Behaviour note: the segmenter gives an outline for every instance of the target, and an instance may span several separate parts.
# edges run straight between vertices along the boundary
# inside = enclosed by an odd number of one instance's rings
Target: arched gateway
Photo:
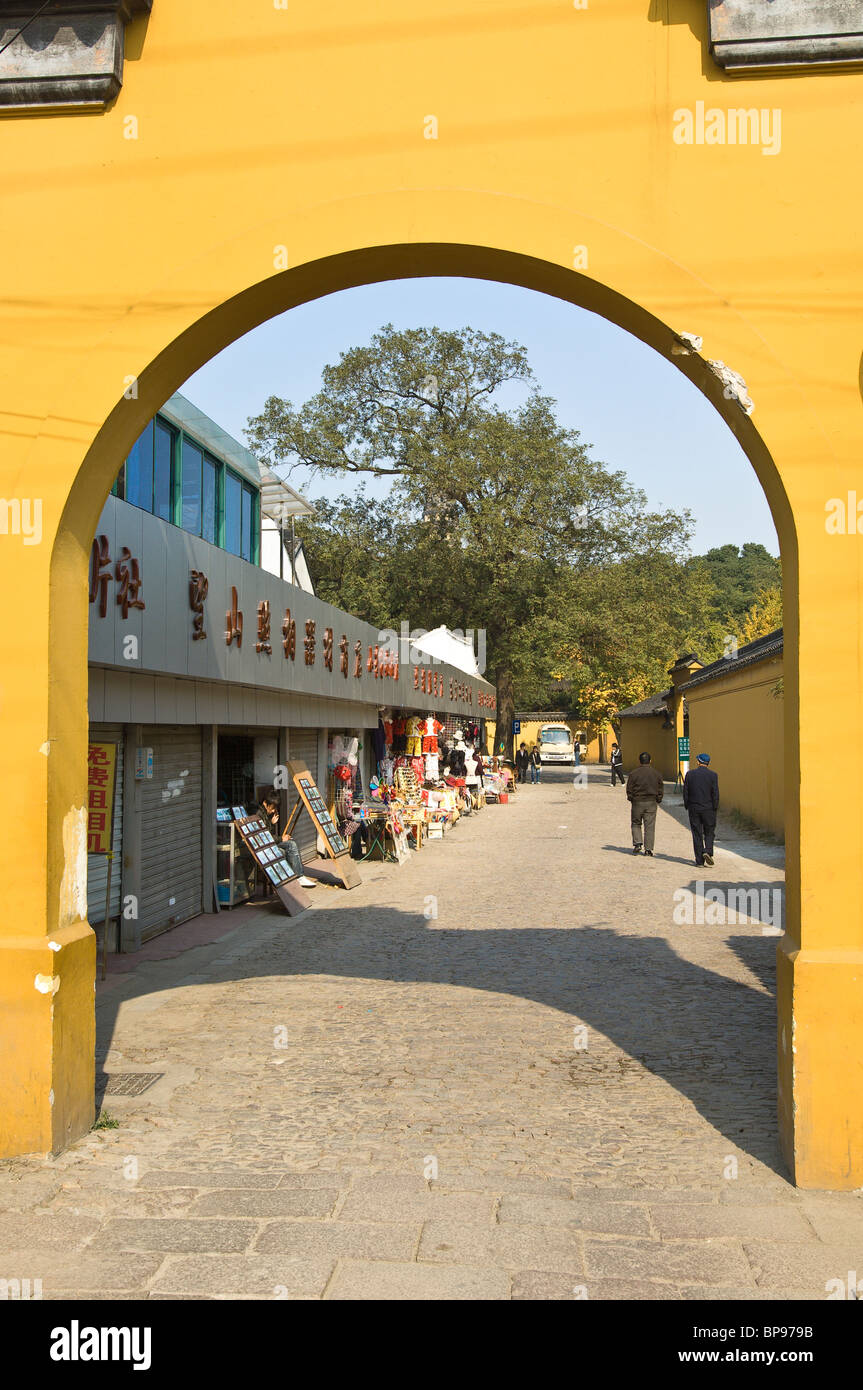
[[[863,705],[859,248],[861,189],[854,167],[863,83],[851,37],[841,51],[792,38],[736,42],[746,1],[622,0],[616,6],[458,0],[408,11],[399,0],[321,6],[119,0],[93,7],[115,47],[87,41],[83,20],[36,41],[0,12],[3,214],[0,580],[4,594],[0,713],[8,852],[0,912],[0,1153],[58,1150],[92,1124],[94,937],[86,921],[86,843],[82,839],[87,685],[87,555],[98,515],[118,465],[149,417],[193,370],[269,315],[347,286],[403,276],[465,275],[523,284],[607,316],[669,358],[713,403],[745,448],[770,503],[781,542],[786,599],[787,934],[779,944],[779,1112],[785,1155],[802,1187],[854,1188],[863,1184],[863,809],[825,730],[843,724],[851,748]],[[754,416],[722,363],[744,378]]]

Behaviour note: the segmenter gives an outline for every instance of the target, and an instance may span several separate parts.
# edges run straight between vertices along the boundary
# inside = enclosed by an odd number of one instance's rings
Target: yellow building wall
[[[160,1],[129,27],[122,90],[105,113],[16,116],[3,120],[2,331],[0,335],[0,498],[39,499],[42,531],[36,544],[10,533],[0,543],[0,587],[5,597],[0,713],[6,805],[15,808],[17,857],[0,905],[0,1153],[56,1149],[86,1130],[93,1116],[93,937],[85,918],[86,846],[82,841],[87,725],[87,558],[93,530],[120,461],[157,407],[214,353],[273,314],[350,286],[417,275],[473,276],[520,285],[595,311],[642,339],[703,392],[738,439],[764,487],[779,533],[785,585],[788,931],[779,948],[779,1103],[784,1151],[796,1181],[809,1187],[863,1185],[863,808],[835,795],[835,767],[823,750],[824,713],[841,700],[850,728],[863,723],[863,543],[856,527],[827,531],[824,506],[858,491],[862,443],[859,245],[863,195],[856,154],[863,131],[863,74],[837,70],[726,77],[706,50],[707,7],[699,0],[624,0],[587,7],[516,0],[458,0],[407,9],[402,0],[242,6],[231,0]],[[781,112],[782,148],[676,143],[673,132],[697,105]],[[744,377],[756,411],[748,417],[708,364],[723,361]],[[704,337],[701,354],[675,353],[681,331]]]
[[[638,766],[640,753],[644,751],[650,753],[652,763],[666,780],[675,781],[677,777],[677,745],[674,728],[662,729],[664,715],[638,717],[621,715],[619,740],[623,761],[623,768],[626,774]]]
[[[699,751],[711,754],[710,768],[719,775],[721,811],[736,810],[779,837],[784,837],[784,699],[772,693],[783,674],[782,658],[754,664],[724,678],[707,681],[687,691],[692,766]]]

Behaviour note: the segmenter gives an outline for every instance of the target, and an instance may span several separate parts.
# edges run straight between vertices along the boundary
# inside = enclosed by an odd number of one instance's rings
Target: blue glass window
[[[242,486],[238,478],[226,470],[225,475],[225,495],[224,499],[225,515],[225,532],[224,541],[225,549],[235,555],[241,555],[241,528]]]
[[[172,502],[172,470],[173,432],[157,418],[155,426],[155,437],[153,483],[153,510],[155,515],[166,521],[173,521]]]
[[[201,534],[202,495],[202,451],[188,439],[184,437],[182,454],[181,527],[196,536]]]
[[[252,517],[253,511],[251,491],[244,486],[242,496],[242,557],[248,561],[252,560]]]
[[[153,498],[153,450],[154,430],[152,420],[133,446],[127,458],[125,468],[125,501],[152,512]]]
[[[202,533],[203,538],[213,543],[217,543],[218,535],[218,478],[217,465],[209,457],[203,457],[202,520]]]

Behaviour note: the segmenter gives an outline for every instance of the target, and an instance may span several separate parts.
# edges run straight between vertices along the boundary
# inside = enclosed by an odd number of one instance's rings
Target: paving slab
[[[510,1281],[504,1272],[482,1266],[438,1267],[413,1263],[396,1263],[347,1261],[339,1265],[325,1295],[325,1299],[366,1301],[373,1300],[395,1301],[506,1300],[510,1299]]]

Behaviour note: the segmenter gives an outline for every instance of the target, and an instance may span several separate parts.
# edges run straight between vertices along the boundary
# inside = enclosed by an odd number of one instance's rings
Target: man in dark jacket
[[[646,855],[653,858],[657,806],[661,803],[664,791],[663,779],[657,770],[651,766],[651,755],[643,751],[639,756],[639,766],[629,774],[626,784],[626,794],[631,806],[631,824],[634,854],[641,854],[643,848]]]
[[[526,780],[530,757],[525,743],[522,742],[515,758],[517,781],[523,784]]]
[[[696,866],[713,865],[714,836],[719,802],[718,775],[709,769],[710,754],[700,753],[697,757],[697,767],[686,773],[683,786],[683,797],[684,807],[688,812],[693,841]]]

